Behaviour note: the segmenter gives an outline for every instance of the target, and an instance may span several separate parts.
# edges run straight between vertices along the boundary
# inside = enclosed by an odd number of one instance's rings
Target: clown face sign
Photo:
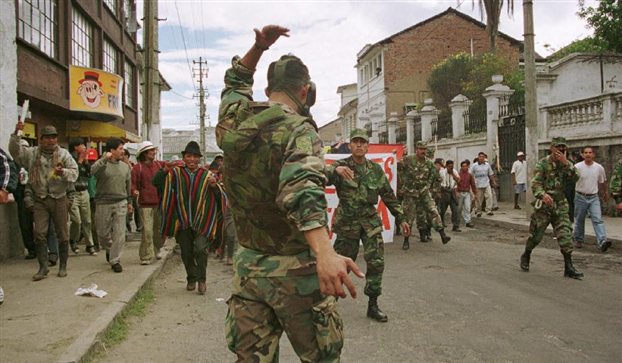
[[[84,74],[84,78],[79,81],[80,85],[77,92],[81,97],[85,105],[91,108],[96,108],[100,105],[102,97],[105,95],[102,89],[102,84],[99,80],[99,73],[91,71],[86,71]]]
[[[95,119],[101,121],[113,121],[122,119],[123,115],[122,104],[122,99],[123,79],[118,75],[97,69],[87,68],[70,65],[70,110],[80,112],[86,119]]]

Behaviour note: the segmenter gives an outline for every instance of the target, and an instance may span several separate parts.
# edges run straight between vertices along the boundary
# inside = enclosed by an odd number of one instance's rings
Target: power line
[[[171,90],[166,91],[172,93],[178,96],[179,97],[181,97],[187,99],[193,100],[195,98],[191,97],[188,97],[178,93],[174,91],[172,90],[174,89],[169,89]]]
[[[197,93],[196,87],[194,84],[194,80],[193,73],[188,54],[187,49],[183,28],[181,25],[181,19],[178,7],[177,0],[174,1],[176,2],[174,2],[178,18],[178,23],[180,30],[182,38],[182,42],[184,46],[185,53],[187,61],[188,69],[190,73],[191,79],[191,83],[196,94],[196,91]]]

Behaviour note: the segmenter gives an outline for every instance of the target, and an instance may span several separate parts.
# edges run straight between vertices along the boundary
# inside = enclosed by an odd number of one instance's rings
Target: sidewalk
[[[25,260],[22,256],[0,262],[0,285],[5,291],[5,301],[0,307],[0,356],[4,362],[80,362],[94,345],[100,333],[104,331],[125,306],[152,277],[157,275],[172,252],[174,240],[168,240],[164,247],[165,255],[163,259],[146,266],[140,264],[138,253],[140,234],[131,233],[122,254],[121,261],[123,268],[123,273],[114,273],[105,259],[105,252],[101,251],[97,256],[91,256],[84,252],[84,245],[80,246],[81,251],[77,256],[71,252],[68,264],[68,276],[64,278],[57,277],[58,265],[50,268],[48,278],[34,283],[31,278],[38,268],[37,260]],[[103,298],[78,296],[73,295],[79,287],[87,287],[93,282],[101,289],[109,294]]]
[[[524,209],[519,210],[513,209],[513,203],[505,202],[499,202],[499,210],[493,212],[494,216],[490,216],[483,214],[481,218],[473,217],[472,221],[477,225],[478,223],[506,228],[519,229],[523,231],[529,231],[530,218],[526,214]],[[603,218],[607,235],[609,241],[613,242],[612,249],[618,249],[622,248],[618,244],[622,243],[622,218],[617,218],[605,216]],[[586,218],[585,224],[586,244],[595,244],[595,235],[590,219]],[[547,229],[547,235],[552,235],[553,231],[550,225]],[[590,247],[595,249],[594,245]]]

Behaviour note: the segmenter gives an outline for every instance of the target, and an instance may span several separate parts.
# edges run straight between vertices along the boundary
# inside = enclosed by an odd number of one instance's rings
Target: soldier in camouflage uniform
[[[572,263],[571,254],[573,250],[572,237],[572,226],[568,214],[569,205],[565,195],[565,183],[575,183],[578,178],[577,172],[573,165],[565,156],[567,145],[566,139],[562,137],[556,137],[551,141],[550,155],[540,160],[536,165],[535,172],[531,182],[531,188],[536,199],[534,203],[534,211],[531,216],[530,233],[526,243],[525,251],[521,256],[520,266],[523,271],[529,271],[529,267],[531,252],[541,241],[549,222],[553,226],[564,260],[564,276],[577,279],[583,278],[583,274],[575,269]]]
[[[388,317],[378,308],[377,299],[383,290],[381,286],[384,267],[384,243],[382,237],[382,222],[375,206],[378,202],[379,196],[394,216],[400,225],[405,236],[410,233],[408,225],[405,221],[402,208],[394,193],[382,168],[376,163],[365,158],[368,148],[368,138],[367,131],[363,129],[354,129],[350,136],[350,149],[353,153],[350,157],[337,161],[327,169],[329,184],[335,185],[339,199],[339,206],[336,211],[332,230],[338,235],[333,246],[338,253],[356,260],[359,249],[359,241],[363,241],[364,257],[367,264],[365,293],[369,298],[367,316],[377,321],[384,322],[388,321]]]
[[[614,200],[616,205],[615,207],[618,212],[622,212],[622,158],[620,158],[614,168],[611,178],[609,188],[610,193]]]
[[[440,185],[440,175],[434,166],[433,162],[426,158],[427,144],[420,140],[416,145],[416,154],[404,157],[402,161],[402,175],[401,179],[403,182],[400,188],[400,193],[404,198],[405,213],[408,221],[411,225],[416,216],[416,223],[419,233],[421,242],[426,242],[429,240],[427,234],[427,217],[431,218],[432,226],[440,235],[443,244],[449,242],[451,238],[445,234],[444,228],[433,198],[431,192],[431,187],[437,183]],[[408,249],[409,243],[408,237],[404,241],[403,249]]]
[[[316,125],[308,112],[314,101],[315,87],[310,79],[307,67],[295,56],[287,55],[270,64],[268,71],[267,102],[253,102],[252,95],[253,76],[260,57],[280,36],[288,36],[288,29],[270,24],[261,30],[255,29],[255,42],[242,59],[234,56],[231,67],[226,73],[216,134],[218,144],[224,152],[223,180],[227,191],[240,247],[234,257],[234,275],[226,320],[226,336],[229,349],[237,355],[239,362],[278,362],[280,336],[285,331],[301,362],[338,362],[343,344],[343,327],[337,308],[336,296],[345,298],[344,283],[352,296],[356,298],[356,291],[347,271],[363,276],[356,264],[349,258],[338,255],[331,246],[327,228],[324,164]]]

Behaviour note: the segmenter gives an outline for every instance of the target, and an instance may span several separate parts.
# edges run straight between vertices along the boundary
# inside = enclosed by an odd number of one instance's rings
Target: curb
[[[56,362],[59,363],[76,363],[83,362],[85,357],[94,351],[101,343],[101,336],[109,329],[115,318],[121,314],[128,305],[133,300],[140,290],[158,276],[170,257],[173,253],[172,247],[161,260],[160,262],[149,266],[134,278],[121,293],[118,300],[114,302],[101,313],[98,318],[73,341]]]
[[[494,219],[483,217],[472,220],[484,225],[504,228],[521,230],[519,231],[523,232],[529,232],[529,224],[518,223]],[[594,235],[588,234],[586,232],[585,238],[587,243],[596,243],[596,239]],[[608,236],[607,240],[614,243],[622,243],[622,239],[617,238]],[[548,226],[545,232],[545,236],[553,236],[553,230],[551,226]]]

